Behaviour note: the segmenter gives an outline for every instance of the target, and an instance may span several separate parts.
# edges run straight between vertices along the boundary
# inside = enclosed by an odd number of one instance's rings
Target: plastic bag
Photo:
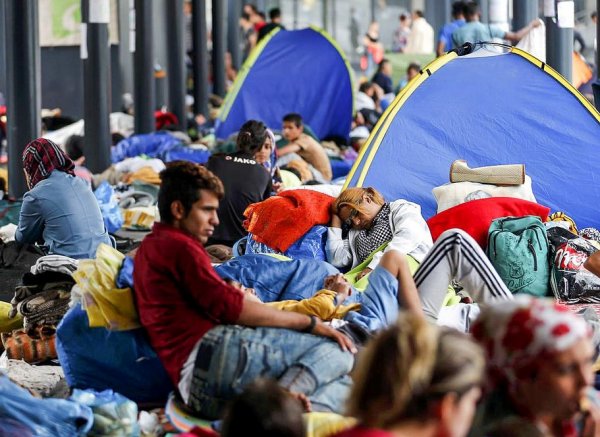
[[[140,435],[140,430],[137,420],[138,409],[135,403],[123,396],[110,390],[105,390],[101,392],[96,392],[92,390],[84,390],[74,389],[70,399],[80,404],[88,406],[92,409],[94,418],[92,429],[88,432],[87,436],[109,436],[136,437]]]
[[[40,437],[71,436],[83,436],[91,429],[93,420],[92,410],[88,407],[69,400],[59,399],[41,399],[35,398],[26,390],[13,383],[4,375],[0,373],[0,435],[11,435],[10,433],[4,434],[5,429],[3,421],[9,419],[13,421],[10,425],[14,430],[17,424],[31,432],[31,434]],[[17,434],[20,436],[28,434]]]
[[[117,231],[122,227],[124,220],[120,209],[118,203],[114,197],[114,190],[108,182],[104,181],[96,190],[94,193],[100,207],[106,229],[109,233],[113,233]]]
[[[117,288],[116,281],[125,256],[116,250],[105,244],[100,244],[97,249],[95,259],[85,260],[80,260],[79,267],[72,275],[81,291],[82,297],[82,305],[88,316],[90,327],[103,327],[115,331],[124,331],[139,328],[140,324],[131,288]]]
[[[308,232],[290,246],[286,252],[282,253],[277,251],[262,243],[257,242],[253,239],[252,234],[248,235],[246,250],[246,254],[270,254],[268,253],[282,254],[292,259],[314,259],[324,261],[326,260],[325,248],[325,244],[327,233],[327,227],[319,225],[312,227]]]
[[[598,250],[585,239],[561,227],[553,227],[547,230],[552,256],[551,286],[556,298],[569,303],[600,303],[600,278],[587,270],[583,266],[588,257]]]

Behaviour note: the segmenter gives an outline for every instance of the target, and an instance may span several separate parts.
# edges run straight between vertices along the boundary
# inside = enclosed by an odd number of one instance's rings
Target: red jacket
[[[141,323],[148,332],[151,343],[175,385],[179,382],[181,369],[195,345],[207,331],[220,324],[233,324],[238,320],[243,304],[243,295],[240,291],[224,282],[213,269],[208,256],[200,242],[190,235],[169,225],[156,222],[152,231],[143,241],[136,254],[134,264],[134,290]]]

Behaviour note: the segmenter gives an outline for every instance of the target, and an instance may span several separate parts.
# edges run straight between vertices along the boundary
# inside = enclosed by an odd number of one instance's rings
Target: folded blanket
[[[244,227],[253,234],[255,240],[281,252],[285,252],[294,242],[300,238],[315,225],[326,225],[330,219],[330,207],[334,198],[325,194],[309,190],[290,190],[285,191],[262,202],[252,204],[245,210],[244,215],[247,219],[244,223]]]
[[[17,304],[17,310],[23,317],[24,328],[27,333],[39,326],[44,325],[56,325],[61,321],[69,306],[70,295],[70,291],[56,290],[48,290],[30,296]]]

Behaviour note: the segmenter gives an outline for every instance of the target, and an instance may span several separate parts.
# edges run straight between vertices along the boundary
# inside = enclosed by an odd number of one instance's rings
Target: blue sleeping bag
[[[113,163],[120,162],[126,158],[144,155],[154,158],[161,158],[162,155],[173,148],[182,144],[180,140],[176,138],[167,132],[158,132],[154,133],[134,135],[122,140],[115,146],[111,149],[111,159]]]
[[[325,261],[326,259],[325,247],[327,235],[327,226],[317,225],[311,228],[308,232],[295,242],[282,254],[293,259],[311,259]],[[280,253],[265,244],[255,241],[251,234],[247,237],[246,254],[257,254]]]
[[[313,296],[315,292],[321,289],[323,285],[323,281],[326,276],[339,273],[335,267],[323,261],[303,259],[299,260],[281,261],[269,255],[244,255],[232,259],[214,268],[222,278],[235,280],[247,287],[254,288],[258,297],[264,302],[269,302],[285,300],[299,300]]]
[[[90,328],[86,312],[78,304],[67,312],[57,329],[56,350],[68,384],[71,388],[92,389],[99,391],[111,389],[136,402],[147,403],[166,403],[169,392],[173,390],[173,386],[161,362],[151,346],[143,329],[124,331],[110,331],[104,328]]]

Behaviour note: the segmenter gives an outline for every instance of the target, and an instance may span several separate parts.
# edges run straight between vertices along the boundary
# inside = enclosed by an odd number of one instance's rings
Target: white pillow
[[[530,201],[537,202],[532,191],[532,182],[530,176],[525,176],[525,183],[517,186],[496,186],[496,185],[467,182],[450,183],[434,188],[432,192],[436,199],[438,207],[437,212],[438,213],[455,206],[466,202],[472,200],[491,197],[512,197]]]

